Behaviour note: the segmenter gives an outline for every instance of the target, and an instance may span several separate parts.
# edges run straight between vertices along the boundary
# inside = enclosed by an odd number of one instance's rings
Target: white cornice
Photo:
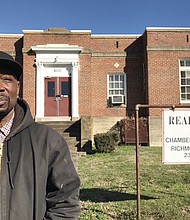
[[[70,30],[71,33],[91,33],[91,30]]]
[[[13,37],[11,38],[19,37],[23,37],[23,34],[0,34],[0,37],[10,37],[8,38]]]
[[[48,33],[48,31],[46,30],[23,30],[23,33]],[[73,34],[75,33],[79,34],[77,33],[85,33],[83,34],[87,33],[91,33],[91,30],[70,30],[69,32]],[[59,31],[57,32],[61,34],[63,32]],[[50,30],[49,32],[51,32]],[[56,33],[56,30],[55,31]]]
[[[76,45],[60,44],[49,44],[45,45],[41,45],[33,46],[30,48],[34,51],[78,51],[78,52],[82,51],[82,47],[80,47]]]
[[[138,38],[143,35],[140,34],[92,34],[91,36],[94,38]]]
[[[24,30],[21,32],[26,33],[43,33],[45,31],[43,30]]]
[[[190,31],[190,27],[146,27],[146,31],[168,31],[166,32],[171,31]]]

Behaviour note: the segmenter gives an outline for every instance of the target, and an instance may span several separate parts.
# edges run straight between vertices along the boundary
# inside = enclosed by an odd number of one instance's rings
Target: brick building
[[[95,133],[107,131],[120,120],[128,116],[133,116],[135,112],[135,105],[140,104],[161,105],[165,104],[170,105],[185,105],[190,103],[190,28],[147,28],[142,35],[95,35],[88,31],[72,31],[62,28],[50,28],[47,30],[40,31],[30,30],[25,30],[22,34],[0,35],[0,49],[9,53],[15,57],[23,66],[24,73],[22,79],[20,96],[27,100],[31,108],[32,113],[36,121],[57,120],[81,121],[81,142],[82,146],[86,141],[92,140]],[[161,109],[151,109],[148,111],[143,111],[139,114],[148,118],[149,124],[149,144],[152,146],[157,145],[161,145]]]

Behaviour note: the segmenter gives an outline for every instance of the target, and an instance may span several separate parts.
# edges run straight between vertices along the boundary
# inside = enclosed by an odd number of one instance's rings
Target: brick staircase
[[[73,161],[76,167],[78,166],[78,161],[80,154],[80,133],[80,121],[74,121],[76,122],[68,121],[42,121],[44,122],[39,122],[45,124],[53,128],[54,129],[63,136],[67,143],[69,147]]]

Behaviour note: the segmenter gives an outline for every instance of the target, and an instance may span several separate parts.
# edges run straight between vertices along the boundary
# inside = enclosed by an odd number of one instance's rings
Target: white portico
[[[46,120],[56,118],[56,120],[69,120],[67,119],[74,120],[79,118],[78,105],[78,85],[79,63],[79,54],[82,50],[82,48],[78,46],[74,45],[60,44],[49,44],[45,45],[37,45],[30,48],[36,53],[36,116],[36,120]]]

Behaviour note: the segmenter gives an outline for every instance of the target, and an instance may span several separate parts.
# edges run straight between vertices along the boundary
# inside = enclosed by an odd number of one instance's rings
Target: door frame
[[[58,70],[55,64],[46,63],[42,63],[40,68],[38,70],[37,80],[36,93],[37,94],[36,99],[37,103],[36,108],[36,118],[42,118],[46,119],[51,117],[53,119],[54,117],[56,118],[60,117],[61,118],[71,118],[71,116],[49,116],[45,116],[45,78],[60,77],[71,77],[70,72],[72,71],[72,67],[71,64],[60,64],[58,65],[63,67],[59,68]]]
[[[31,47],[31,48],[36,54],[35,62],[36,66],[36,102],[35,104],[36,108],[35,121],[46,120],[79,120],[79,102],[78,104],[79,96],[78,98],[79,90],[78,80],[79,70],[79,54],[83,48],[76,45],[58,44],[48,44],[46,45],[39,45]],[[47,77],[53,76],[58,77],[71,76],[71,109],[72,109],[71,113],[71,117],[56,117],[52,118],[48,117],[44,117],[44,78]],[[64,68],[61,68],[58,72],[58,70],[52,72],[48,71],[48,65],[51,66],[57,65],[63,65]]]

